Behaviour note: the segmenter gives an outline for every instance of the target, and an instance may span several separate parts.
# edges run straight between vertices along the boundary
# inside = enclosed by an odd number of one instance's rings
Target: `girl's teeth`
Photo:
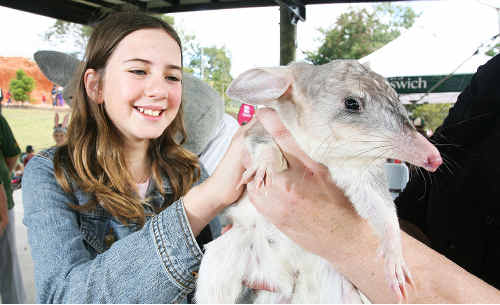
[[[139,108],[138,106],[138,110],[142,113],[152,116],[159,116],[159,115],[161,111],[157,111],[149,109]]]

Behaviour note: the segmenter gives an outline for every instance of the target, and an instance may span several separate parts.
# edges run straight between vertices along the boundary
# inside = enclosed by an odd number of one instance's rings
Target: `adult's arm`
[[[10,127],[7,121],[4,117],[0,115],[0,133],[2,137],[1,149],[5,159],[8,168],[10,174],[14,169],[20,153],[20,149],[17,143]]]
[[[0,180],[0,237],[4,234],[9,221],[8,214],[8,210],[7,199],[4,187],[2,182]]]
[[[307,157],[298,147],[289,133],[272,110],[259,111],[257,116],[281,148],[289,164],[288,170],[273,176],[272,184],[258,188],[252,183],[248,184],[250,198],[257,209],[282,231],[304,248],[329,260],[336,269],[343,274],[361,290],[372,301],[378,303],[394,303],[397,299],[385,279],[383,258],[377,257],[378,239],[370,225],[357,214],[352,205],[332,180],[326,168]],[[413,277],[415,287],[408,287],[408,302],[415,303],[483,303],[500,302],[500,292],[462,269],[446,258],[402,232],[404,257]]]
[[[15,155],[10,157],[6,157],[5,160],[6,163],[10,173],[11,172],[15,169],[16,164],[19,157],[19,154],[17,154]]]
[[[414,287],[409,287],[407,301],[411,303],[500,303],[500,292],[496,289],[466,271],[445,257],[403,232],[402,238],[405,260],[412,273],[414,283]],[[336,232],[329,245],[338,245],[331,249],[327,258],[337,269],[354,283],[369,299],[376,303],[392,303],[396,301],[395,296],[385,279],[382,258],[377,257],[378,238],[373,234],[370,225],[363,220],[354,218],[352,224],[344,223],[357,234],[344,235],[344,239],[340,243]],[[338,251],[343,245],[345,249]],[[350,239],[345,239],[348,235]]]
[[[181,200],[177,201],[147,222],[143,228],[115,242],[110,249],[94,257],[89,251],[81,230],[96,230],[95,226],[82,228],[78,214],[66,204],[76,202],[76,195],[65,193],[55,180],[52,160],[37,155],[29,163],[25,171],[22,184],[24,213],[24,223],[28,230],[28,236],[35,268],[35,285],[37,289],[36,303],[169,303],[182,302],[185,296],[194,290],[195,286],[194,272],[198,270],[202,254],[190,229]]]

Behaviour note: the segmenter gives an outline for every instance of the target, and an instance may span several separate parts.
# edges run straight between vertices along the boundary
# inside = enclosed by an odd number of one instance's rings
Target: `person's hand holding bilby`
[[[331,255],[332,245],[344,244],[348,245],[352,233],[351,224],[363,222],[343,193],[332,180],[327,167],[312,160],[300,149],[292,136],[280,120],[276,112],[270,109],[260,109],[257,114],[257,118],[271,135],[282,151],[288,163],[288,169],[279,173],[273,173],[272,183],[258,187],[253,181],[247,184],[247,189],[251,200],[258,211],[274,224],[281,231],[305,249],[328,259]],[[349,255],[349,247],[338,251],[344,251],[343,255]],[[340,246],[335,249],[343,248]]]

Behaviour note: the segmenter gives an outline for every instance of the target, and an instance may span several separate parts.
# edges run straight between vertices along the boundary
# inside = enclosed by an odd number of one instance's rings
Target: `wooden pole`
[[[281,5],[280,8],[280,65],[286,65],[295,60],[296,56],[296,35],[297,37],[296,29],[296,25],[292,23],[291,14],[285,6]]]

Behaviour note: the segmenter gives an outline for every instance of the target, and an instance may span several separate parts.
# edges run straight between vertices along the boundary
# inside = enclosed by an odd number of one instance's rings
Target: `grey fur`
[[[184,145],[185,148],[198,155],[203,151],[215,134],[217,126],[222,119],[224,111],[224,104],[219,94],[207,84],[199,79],[188,73],[183,73],[183,90],[182,99],[184,110],[184,120],[187,133],[188,136]],[[63,95],[66,100],[71,106],[72,86],[70,81],[80,62],[79,60],[67,54],[61,52],[41,50],[34,53],[34,58],[37,64],[46,77],[51,81],[61,86],[65,87]]]

